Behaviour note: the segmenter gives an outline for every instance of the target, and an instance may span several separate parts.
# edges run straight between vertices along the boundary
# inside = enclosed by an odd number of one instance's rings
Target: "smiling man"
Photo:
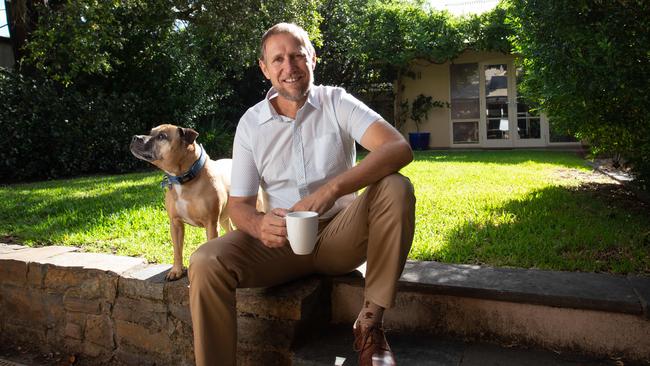
[[[313,74],[317,58],[307,33],[295,24],[281,23],[269,29],[261,39],[259,66],[272,85],[265,98],[246,112],[239,122],[234,142],[232,181],[227,209],[238,230],[204,244],[191,256],[189,269],[190,287],[190,306],[193,324],[196,365],[234,365],[236,361],[236,317],[235,288],[272,286],[315,273],[334,275],[349,273],[367,260],[367,266],[363,306],[353,327],[355,350],[359,352],[359,366],[394,365],[395,360],[384,334],[382,324],[384,310],[394,304],[397,281],[401,274],[413,239],[415,199],[411,182],[397,172],[412,160],[412,151],[400,133],[364,104],[340,88],[313,85]],[[315,210],[319,215],[318,243],[310,255],[295,255],[288,244],[284,217],[289,211]],[[260,186],[266,191],[270,213],[257,212],[256,197]],[[370,152],[356,165],[355,140]],[[357,196],[357,191],[365,187],[365,191]]]

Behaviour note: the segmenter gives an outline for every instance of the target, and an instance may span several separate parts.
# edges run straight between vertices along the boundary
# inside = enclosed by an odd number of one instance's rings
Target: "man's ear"
[[[315,53],[312,57],[312,71],[315,70],[317,62],[317,57]]]
[[[179,136],[180,136],[182,141],[187,145],[192,145],[198,136],[200,134],[194,130],[190,128],[186,128],[178,127]]]
[[[270,76],[268,72],[268,70],[265,63],[262,59],[258,59],[259,66],[261,70],[266,78],[266,79],[270,80]]]

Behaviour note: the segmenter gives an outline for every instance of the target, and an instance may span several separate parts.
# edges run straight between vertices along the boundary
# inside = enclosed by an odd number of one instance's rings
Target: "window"
[[[479,143],[479,120],[480,116],[479,81],[479,71],[477,62],[467,64],[450,64],[451,114],[453,143],[458,144]]]
[[[5,8],[5,1],[0,1],[0,37],[10,38],[6,9]]]

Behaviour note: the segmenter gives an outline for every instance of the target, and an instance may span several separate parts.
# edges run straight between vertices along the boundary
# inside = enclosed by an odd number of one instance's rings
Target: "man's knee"
[[[227,243],[219,242],[224,239],[222,238],[215,239],[204,244],[195,250],[190,257],[188,270],[190,282],[196,278],[206,277],[216,275],[222,278],[221,274],[225,273],[229,271],[224,264],[228,262],[227,258]]]
[[[383,178],[376,183],[374,188],[381,192],[388,197],[390,197],[396,203],[402,203],[406,206],[414,207],[415,202],[414,187],[409,179],[399,173],[394,173]]]

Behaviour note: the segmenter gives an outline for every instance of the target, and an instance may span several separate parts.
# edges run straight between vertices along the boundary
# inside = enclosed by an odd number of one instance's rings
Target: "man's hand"
[[[276,208],[263,216],[260,226],[259,240],[266,246],[272,248],[282,247],[288,243],[285,217],[288,211],[284,209]]]
[[[322,215],[332,207],[338,198],[336,191],[332,184],[325,184],[316,191],[301,200],[291,207],[290,211],[312,211],[316,212],[320,215]]]

